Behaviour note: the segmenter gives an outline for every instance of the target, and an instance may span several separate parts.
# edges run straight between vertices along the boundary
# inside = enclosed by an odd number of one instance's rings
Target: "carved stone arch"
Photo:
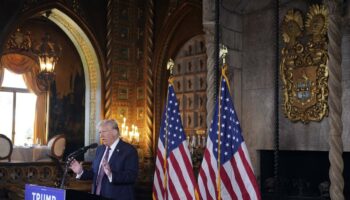
[[[59,26],[67,35],[71,40],[77,49],[82,61],[84,70],[84,74],[86,86],[85,95],[86,95],[85,100],[85,145],[95,142],[99,140],[96,131],[96,125],[100,119],[102,115],[101,105],[102,99],[102,93],[101,93],[103,84],[101,82],[101,68],[97,53],[91,41],[87,35],[76,22],[71,19],[68,15],[57,9],[53,9],[49,19]]]
[[[96,130],[96,126],[98,122],[104,114],[103,107],[103,95],[104,87],[103,78],[102,78],[105,73],[105,60],[104,55],[99,45],[92,32],[81,18],[76,14],[61,4],[57,3],[50,3],[22,12],[18,19],[12,24],[12,28],[17,25],[23,23],[27,19],[40,15],[44,15],[47,10],[51,10],[51,14],[49,15],[48,19],[58,26],[67,36],[75,46],[82,62],[83,66],[85,81],[85,129],[84,131],[85,145],[95,142],[99,140]],[[95,155],[91,154],[86,154],[86,159],[90,160]]]
[[[154,105],[153,111],[154,115],[153,144],[154,149],[156,146],[156,141],[158,137],[162,111],[163,111],[169,74],[166,69],[166,64],[169,58],[174,58],[176,54],[183,44],[191,38],[197,35],[203,34],[202,19],[202,6],[200,3],[186,2],[177,7],[177,8],[170,13],[164,21],[156,41],[152,66],[154,86],[153,90],[154,92],[153,99]]]

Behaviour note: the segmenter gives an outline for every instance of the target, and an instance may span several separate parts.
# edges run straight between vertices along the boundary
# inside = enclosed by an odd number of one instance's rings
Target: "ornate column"
[[[145,158],[151,158],[153,149],[152,141],[153,133],[153,103],[154,105],[153,98],[153,74],[151,62],[152,62],[153,50],[154,45],[153,43],[154,13],[154,4],[153,0],[148,0],[147,5],[146,16],[145,39],[145,53],[144,58],[145,62],[146,85],[145,89],[146,93],[146,113],[145,117],[146,121],[145,132],[146,134],[145,139],[146,147]]]
[[[209,0],[203,0],[203,24],[205,35],[206,44],[207,64],[207,103],[206,107],[207,111],[207,130],[209,130],[211,122],[214,112],[214,107],[217,84],[216,80],[218,79],[215,65],[215,12],[214,7],[215,9],[215,1]]]
[[[343,129],[341,115],[342,117],[342,78],[341,63],[342,59],[341,48],[341,41],[342,37],[341,28],[341,20],[340,11],[341,5],[340,1],[329,0],[325,2],[328,4],[329,16],[329,25],[328,32],[329,42],[328,49],[329,61],[328,65],[329,69],[329,118],[330,128],[329,143],[330,147],[329,154],[330,166],[329,175],[331,184],[330,187],[330,196],[332,200],[344,200],[344,196],[343,192],[344,186],[343,170],[344,166],[342,155],[343,151],[342,134]]]
[[[112,70],[112,31],[113,27],[112,22],[112,9],[113,5],[112,4],[112,0],[108,0],[107,5],[107,33],[106,38],[107,36],[107,42],[106,46],[107,52],[106,57],[107,63],[105,73],[105,81],[104,85],[105,89],[105,93],[104,100],[105,98],[104,109],[104,113],[105,119],[107,119],[111,118],[111,113],[112,113],[111,109],[112,95],[112,84],[111,86],[112,80],[111,72]]]

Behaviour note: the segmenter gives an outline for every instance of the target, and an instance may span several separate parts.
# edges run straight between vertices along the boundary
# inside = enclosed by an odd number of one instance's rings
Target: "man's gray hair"
[[[107,125],[111,127],[113,129],[117,130],[119,134],[119,129],[117,121],[113,119],[104,119],[106,120],[101,120],[97,125],[97,129],[98,129],[103,126]]]

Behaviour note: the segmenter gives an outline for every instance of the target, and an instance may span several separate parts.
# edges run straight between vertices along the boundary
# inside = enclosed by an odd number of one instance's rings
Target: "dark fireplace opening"
[[[312,200],[321,199],[329,199],[329,187],[330,183],[329,176],[329,171],[330,163],[328,157],[328,152],[316,151],[279,151],[278,173],[279,183],[279,196],[283,197],[283,199],[308,199]],[[261,191],[264,199],[275,199],[277,194],[275,190],[274,169],[275,171],[274,160],[274,151],[270,150],[262,150],[260,153],[261,181]],[[344,165],[344,180],[345,184],[344,191],[345,199],[350,199],[350,153],[343,153]]]

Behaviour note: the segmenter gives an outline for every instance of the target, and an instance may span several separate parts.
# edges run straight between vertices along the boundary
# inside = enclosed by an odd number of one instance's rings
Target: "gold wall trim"
[[[96,125],[100,119],[101,107],[100,109],[101,99],[101,88],[100,65],[98,61],[97,55],[90,40],[81,28],[68,16],[64,13],[57,9],[52,9],[52,14],[48,17],[52,21],[62,29],[67,35],[73,43],[77,50],[79,54],[83,64],[85,81],[86,85],[85,100],[85,143],[86,145],[94,142],[99,141],[96,132]]]
[[[300,11],[292,9],[288,10],[282,23],[282,34],[284,46],[281,52],[281,77],[283,82],[284,108],[285,115],[292,121],[301,121],[305,123],[312,121],[320,121],[328,114],[328,50],[327,35],[328,23],[328,11],[326,7],[322,5],[312,5],[309,9],[304,28],[302,15]]]

